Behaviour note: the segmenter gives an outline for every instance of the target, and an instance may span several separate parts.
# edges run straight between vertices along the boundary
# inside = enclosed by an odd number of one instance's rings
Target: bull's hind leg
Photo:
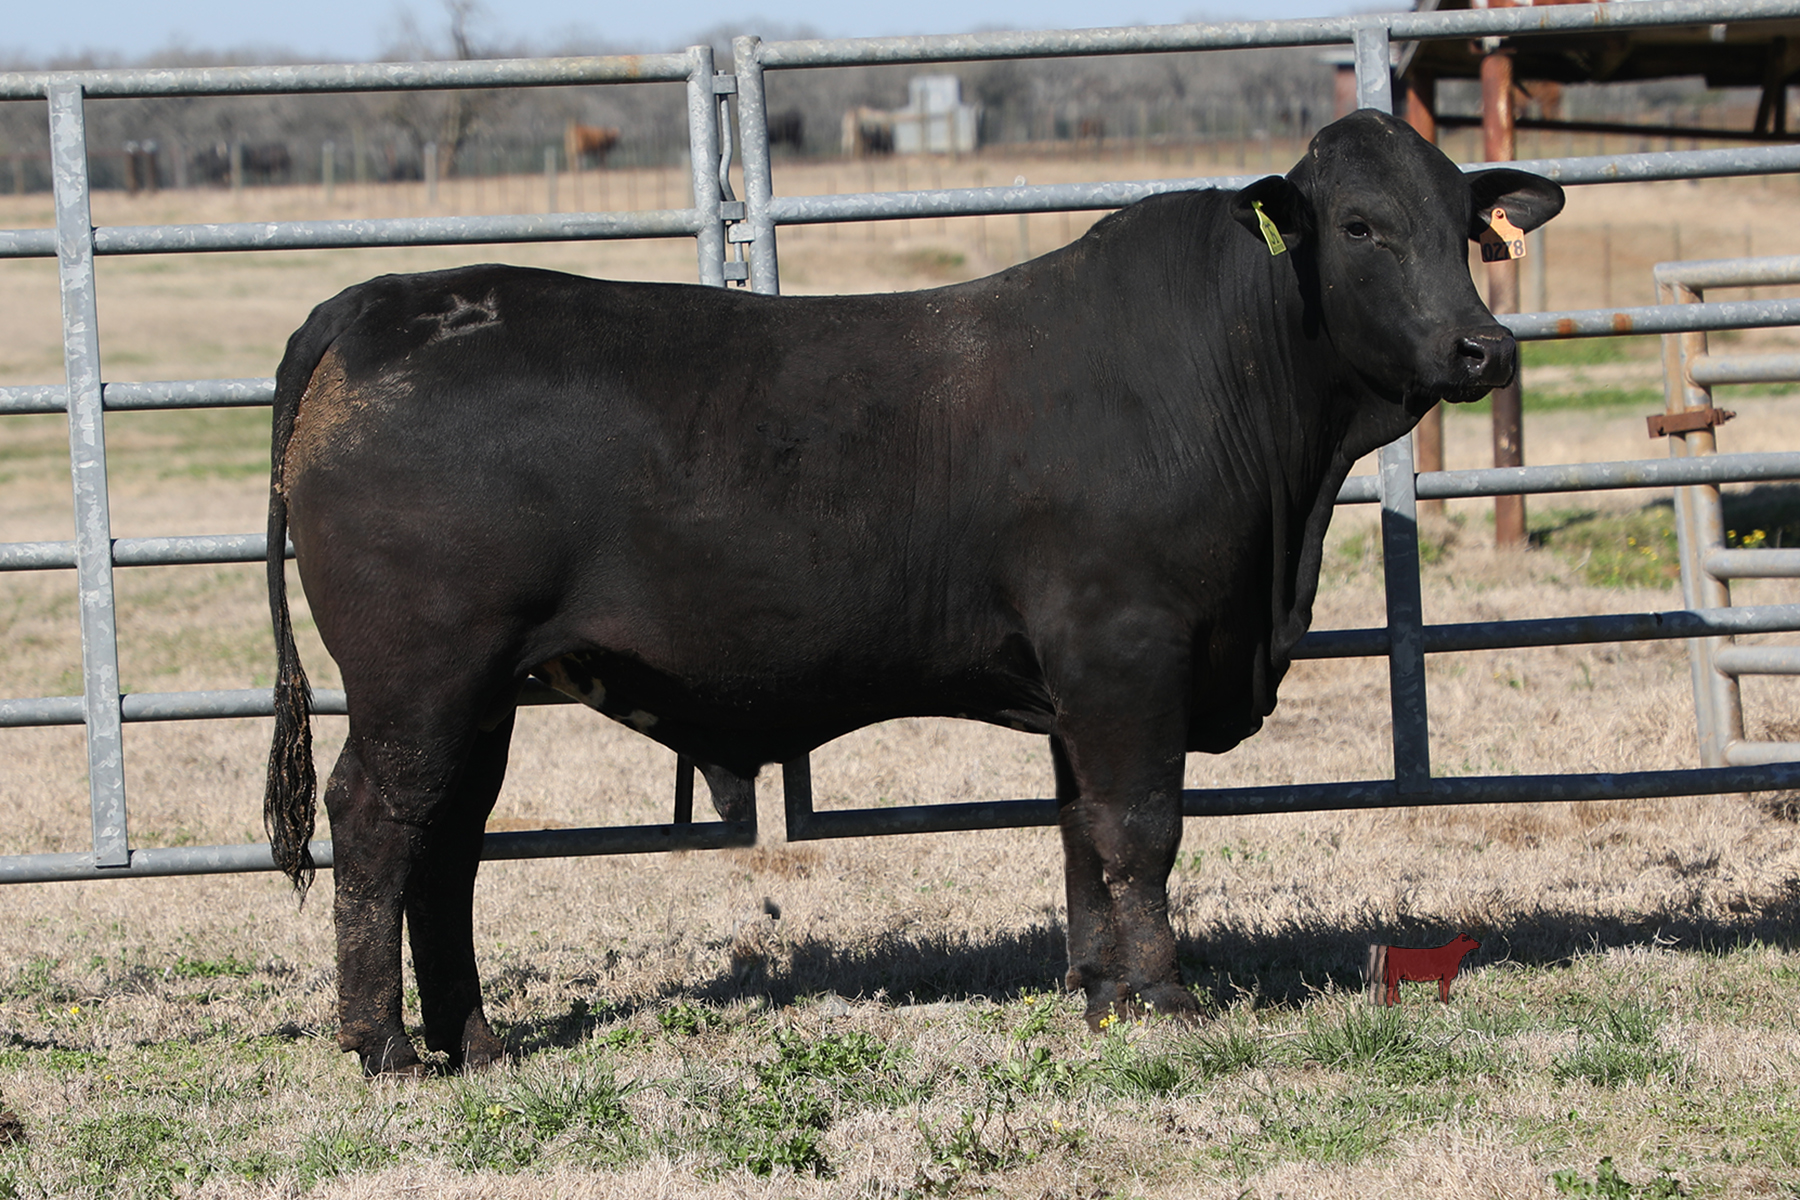
[[[400,959],[401,901],[409,873],[418,860],[425,832],[418,824],[390,819],[354,736],[345,745],[327,787],[325,799],[333,840],[334,917],[338,973],[339,1047],[357,1054],[365,1074],[419,1074],[424,1068],[402,1025]]]
[[[464,780],[481,777],[477,792],[497,789],[504,753],[478,734],[471,707],[421,688],[402,701],[380,696],[380,687],[360,691],[346,678],[351,710],[351,732],[325,795],[334,846],[334,913],[338,945],[340,1048],[357,1053],[367,1074],[418,1074],[426,1070],[402,1025],[400,939],[403,907],[428,915],[414,933],[414,946],[426,946],[419,973],[434,1045],[440,1032],[434,1014],[463,1007],[463,1020],[451,1034],[459,1044],[471,1011],[457,996],[477,995],[470,930],[472,854],[478,854],[482,819],[458,810],[457,800],[471,793]],[[476,1051],[488,1052],[489,1044],[477,1038]],[[442,862],[432,855],[448,851]]]
[[[504,1048],[487,1021],[481,1003],[479,975],[474,952],[472,920],[473,894],[487,819],[494,806],[505,775],[514,719],[510,713],[499,727],[479,734],[452,792],[428,830],[424,862],[411,874],[405,896],[405,913],[428,1048],[447,1054],[452,1069],[485,1066],[503,1057]]]

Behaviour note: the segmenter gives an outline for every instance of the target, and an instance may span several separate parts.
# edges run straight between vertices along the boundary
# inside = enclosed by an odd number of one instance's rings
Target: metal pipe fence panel
[[[1789,675],[1800,673],[1800,652],[1787,647],[1737,646],[1724,637],[1696,637],[1688,645],[1702,760],[1709,766],[1760,764],[1791,759],[1800,753],[1800,747],[1786,742],[1747,741],[1739,677],[1746,675]],[[1691,330],[1664,335],[1666,431],[1674,461],[1709,463],[1718,461],[1716,430],[1718,420],[1731,416],[1715,410],[1711,388],[1716,384],[1800,380],[1800,354],[1713,356],[1703,331]],[[1684,598],[1693,605],[1730,605],[1733,579],[1800,578],[1800,550],[1773,548],[1727,548],[1719,481],[1701,477],[1676,490],[1677,531]],[[1800,256],[1659,263],[1653,273],[1660,295],[1676,310],[1702,309],[1707,288],[1782,285],[1800,282]]]
[[[777,229],[785,224],[1106,209],[1181,187],[1241,187],[1256,175],[795,197],[775,194],[766,113],[765,72],[805,67],[1318,45],[1350,47],[1363,106],[1392,109],[1391,43],[1426,38],[1495,37],[1800,17],[1800,0],[1652,0],[1644,3],[1356,16],[1337,19],[834,41],[736,39],[732,71],[719,73],[708,47],[672,55],[489,62],[0,74],[0,98],[47,101],[55,153],[56,227],[0,231],[0,257],[58,257],[63,281],[67,384],[0,387],[0,414],[66,413],[78,518],[74,540],[0,545],[0,570],[76,569],[85,655],[83,696],[0,700],[0,726],[84,724],[90,752],[94,853],[0,857],[0,882],[271,869],[266,846],[130,848],[122,777],[121,723],[267,715],[268,690],[119,694],[111,571],[122,566],[261,561],[262,534],[112,539],[107,525],[103,414],[112,411],[268,405],[270,379],[102,382],[93,301],[93,262],[97,255],[694,237],[700,282],[720,287],[735,279],[766,295],[780,291]],[[657,211],[103,227],[90,223],[83,98],[626,84],[684,81],[693,207]],[[1187,815],[1413,804],[1671,795],[1800,785],[1800,765],[1717,765],[1710,770],[1478,779],[1431,776],[1424,655],[1496,647],[1712,635],[1727,631],[1800,630],[1800,606],[1726,607],[1689,598],[1682,611],[1433,626],[1422,622],[1415,510],[1418,499],[1800,478],[1800,454],[1714,455],[1642,462],[1416,473],[1408,438],[1381,452],[1378,474],[1346,482],[1339,502],[1381,505],[1389,624],[1382,629],[1314,631],[1299,646],[1298,657],[1384,656],[1389,658],[1396,766],[1393,780],[1186,793]],[[1048,799],[815,813],[805,759],[783,768],[788,833],[791,839],[1050,823],[1055,807]],[[1521,340],[1773,326],[1800,323],[1800,301],[1756,300],[1503,316]],[[1573,185],[1800,172],[1800,145],[1517,161],[1511,164]],[[691,764],[682,763],[673,825],[488,835],[487,857],[530,857],[749,844],[752,823],[690,823]],[[1719,358],[1695,369],[1717,383],[1776,369]],[[734,102],[746,196],[730,191]],[[342,714],[343,693],[317,692],[316,712]],[[318,842],[314,859],[328,867],[330,843]],[[1706,559],[1728,576],[1735,559]],[[566,702],[533,692],[524,703]]]

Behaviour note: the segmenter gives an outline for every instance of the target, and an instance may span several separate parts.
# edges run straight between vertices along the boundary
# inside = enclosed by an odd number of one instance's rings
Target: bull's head
[[[1513,380],[1517,367],[1517,343],[1482,302],[1467,270],[1467,240],[1480,238],[1497,207],[1521,237],[1559,213],[1565,200],[1560,185],[1527,172],[1500,168],[1466,174],[1404,122],[1373,110],[1360,110],[1318,132],[1303,159],[1286,176],[1267,176],[1237,193],[1233,215],[1260,240],[1268,236],[1263,218],[1278,228],[1282,245],[1299,249],[1295,262],[1333,347],[1377,390],[1420,414],[1436,400],[1472,401]]]

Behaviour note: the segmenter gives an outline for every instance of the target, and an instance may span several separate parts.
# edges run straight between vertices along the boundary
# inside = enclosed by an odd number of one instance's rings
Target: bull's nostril
[[[1485,365],[1490,355],[1489,347],[1479,340],[1472,337],[1462,337],[1457,344],[1457,352],[1460,357],[1471,360],[1470,365],[1478,369]]]

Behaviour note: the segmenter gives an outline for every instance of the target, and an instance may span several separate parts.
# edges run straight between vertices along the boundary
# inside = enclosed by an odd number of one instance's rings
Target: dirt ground
[[[1483,970],[1555,962],[1597,945],[1790,940],[1800,862],[1796,825],[1736,796],[1190,821],[1171,902],[1189,976],[1226,997],[1243,988],[1291,1004],[1353,978],[1361,942],[1467,928],[1491,943]],[[907,1001],[966,1003],[1055,988],[1060,970],[1060,855],[1054,831],[1035,830],[788,845],[780,837],[779,774],[761,780],[762,845],[753,850],[487,865],[477,900],[477,941],[498,1018],[526,1022],[579,996],[625,1009],[687,998],[724,1003],[760,991],[778,1005],[833,995],[877,1005],[856,1019],[888,1023]],[[638,279],[692,279],[691,243],[639,243],[106,259],[100,265],[102,347],[108,379],[267,376],[311,305],[369,274],[494,259]],[[1434,766],[1441,775],[1626,770],[1697,765],[1687,662],[1679,642],[1440,655],[1429,664]],[[349,1072],[331,1049],[329,878],[298,912],[283,880],[247,876],[0,888],[8,963],[184,954],[282,965],[283,1019],[303,1028],[322,1070]],[[1648,302],[1648,268],[1679,243],[1687,256],[1800,252],[1793,179],[1575,189],[1546,246],[1552,307]],[[115,536],[260,530],[266,501],[266,414],[115,416],[109,420]],[[267,686],[272,660],[258,566],[121,570],[121,663],[126,690]],[[814,756],[816,802],[824,808],[1043,796],[1052,784],[1042,740],[958,721],[903,721],[861,731]],[[559,708],[523,713],[495,830],[658,821],[669,813],[673,756],[588,712]],[[792,292],[914,287],[976,276],[1080,234],[1092,216],[1054,214],[782,231],[783,285]],[[126,745],[134,845],[259,841],[267,721],[130,725]],[[1190,759],[1189,786],[1375,778],[1389,771],[1386,670],[1378,660],[1297,663],[1267,729],[1230,755]],[[1566,558],[1491,550],[1482,503],[1460,502],[1428,532],[1445,550],[1426,572],[1426,620],[1439,622],[1675,608],[1679,593],[1589,586]],[[1171,148],[1080,161],[1050,155],[858,164],[782,164],[776,190],[819,191],[1238,171],[1240,153]],[[0,853],[79,849],[89,838],[79,730],[0,730]],[[73,588],[65,572],[0,576],[0,696],[60,695],[79,691]],[[95,198],[99,224],[423,212],[422,190],[341,187],[328,209],[318,188]],[[0,542],[69,537],[65,434],[55,418],[10,418],[0,448]],[[0,261],[0,383],[54,382],[61,372],[54,263]],[[1527,380],[1528,462],[1655,457],[1638,409],[1532,411]],[[1314,628],[1381,625],[1380,571],[1364,511],[1339,514]],[[1357,1195],[1418,1182],[1431,1153],[1418,1148],[1391,1170],[1280,1167],[1256,1194]],[[100,1047],[187,1036],[201,1017],[178,1006],[118,1002],[81,1035]],[[1800,395],[1743,400],[1725,448],[1800,445]],[[673,171],[593,173],[563,183],[563,198],[676,204],[682,175]],[[1468,1177],[1444,1195],[1505,1195],[1520,1154],[1477,1137],[1454,1154]],[[448,182],[439,211],[489,211],[544,185]],[[1457,411],[1446,420],[1450,467],[1484,464],[1486,419]],[[625,1192],[650,1196],[702,1185],[687,1167],[644,1167]],[[1774,685],[1749,697],[1753,733],[1788,722],[1793,694]],[[5,1099],[32,1123],[55,1119],[55,1087],[40,1081]],[[0,197],[0,227],[47,224],[44,199]],[[301,605],[302,651],[319,687],[336,682]],[[60,1038],[53,1014],[11,1018],[14,1039]],[[394,1173],[365,1176],[341,1194],[387,1194],[418,1181]],[[1789,582],[1743,585],[1740,601],[1794,601]],[[329,769],[342,722],[319,719],[321,775]],[[1533,504],[1643,504],[1635,499],[1575,497]],[[1256,145],[1241,152],[1243,169],[1261,170]],[[1295,150],[1267,149],[1274,170]],[[1626,364],[1655,386],[1656,367]]]

